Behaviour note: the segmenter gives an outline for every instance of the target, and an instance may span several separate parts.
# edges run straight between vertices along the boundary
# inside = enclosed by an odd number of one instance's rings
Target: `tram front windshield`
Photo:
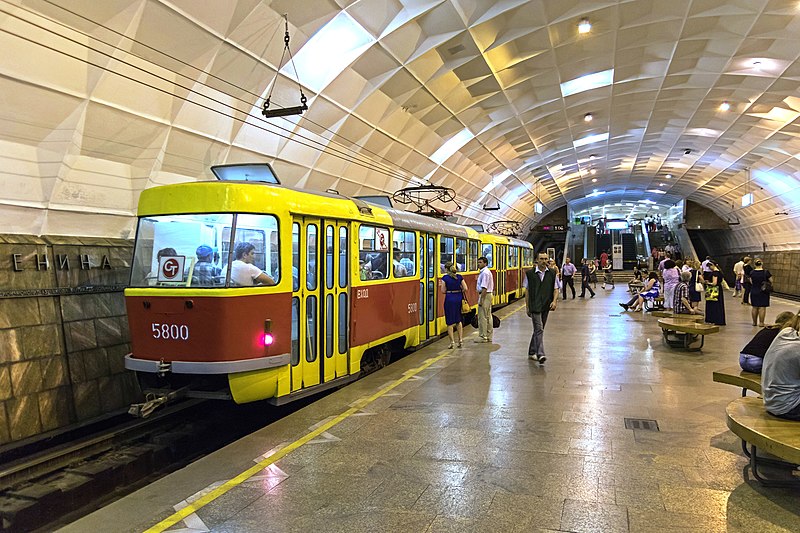
[[[140,218],[132,266],[130,287],[187,287],[210,288],[236,287],[260,285],[258,274],[263,272],[277,284],[281,278],[277,218],[271,215],[217,213],[149,216]]]

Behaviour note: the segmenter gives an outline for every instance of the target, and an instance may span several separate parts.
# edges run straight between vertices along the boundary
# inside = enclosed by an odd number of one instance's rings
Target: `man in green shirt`
[[[558,298],[557,278],[553,270],[547,267],[548,254],[544,252],[539,252],[536,267],[528,270],[524,281],[524,285],[527,291],[526,302],[526,313],[532,319],[533,331],[529,347],[528,358],[543,364],[546,359],[543,341],[543,333],[549,312],[556,310]]]

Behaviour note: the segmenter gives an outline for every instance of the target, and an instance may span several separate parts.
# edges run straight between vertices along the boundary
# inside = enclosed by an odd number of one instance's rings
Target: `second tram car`
[[[489,257],[496,280],[495,305],[520,296],[522,271],[533,264],[532,246],[524,241],[480,233],[466,227],[333,194],[309,192],[239,177],[232,181],[199,182],[161,186],[145,190],[139,199],[139,217],[130,286],[125,292],[132,347],[124,365],[137,373],[143,390],[182,391],[190,396],[228,398],[240,404],[269,398],[274,403],[283,403],[351,380],[388,363],[392,350],[417,347],[439,337],[446,329],[438,283],[447,262],[455,263],[467,282],[471,307],[476,308],[477,258],[482,255]]]

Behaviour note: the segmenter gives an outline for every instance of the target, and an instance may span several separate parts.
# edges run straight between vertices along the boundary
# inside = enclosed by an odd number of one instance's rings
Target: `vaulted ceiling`
[[[593,209],[635,215],[688,198],[745,223],[736,230],[758,245],[764,237],[797,241],[800,207],[800,4],[797,0],[360,0],[59,0],[0,0],[0,215],[7,232],[130,235],[138,195],[146,186],[210,178],[208,166],[228,162],[272,161],[284,184],[351,195],[381,194],[419,183],[453,187],[461,208],[455,212],[461,222],[516,220],[527,226],[566,203],[576,212]],[[265,120],[259,110],[271,91],[271,108],[299,105],[298,78],[310,105],[305,115]],[[294,65],[282,59],[285,12],[288,17]],[[753,191],[755,203],[742,209],[740,198]],[[583,19],[592,24],[589,33],[578,32]],[[499,203],[499,212],[482,209]]]

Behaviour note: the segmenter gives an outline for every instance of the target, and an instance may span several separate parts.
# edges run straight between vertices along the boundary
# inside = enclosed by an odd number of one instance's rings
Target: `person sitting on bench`
[[[768,349],[783,328],[787,327],[796,314],[787,311],[781,313],[776,317],[775,324],[766,327],[760,330],[740,352],[739,360],[740,366],[744,371],[761,374],[764,357]]]
[[[762,379],[762,389],[765,407],[768,413],[781,418],[800,421],[800,332],[800,311],[789,322],[787,326],[780,331],[766,352],[763,360]]]
[[[653,299],[658,297],[660,288],[658,278],[658,274],[655,272],[650,272],[647,280],[641,292],[633,297],[626,304],[620,303],[619,305],[626,311],[630,310],[634,311],[638,311],[642,309],[644,304],[644,299]]]
[[[673,315],[687,314],[692,315],[698,315],[702,314],[699,310],[694,308],[689,300],[689,288],[688,283],[691,279],[692,276],[690,272],[681,272],[679,276],[680,281],[678,283],[675,288],[673,304]]]

